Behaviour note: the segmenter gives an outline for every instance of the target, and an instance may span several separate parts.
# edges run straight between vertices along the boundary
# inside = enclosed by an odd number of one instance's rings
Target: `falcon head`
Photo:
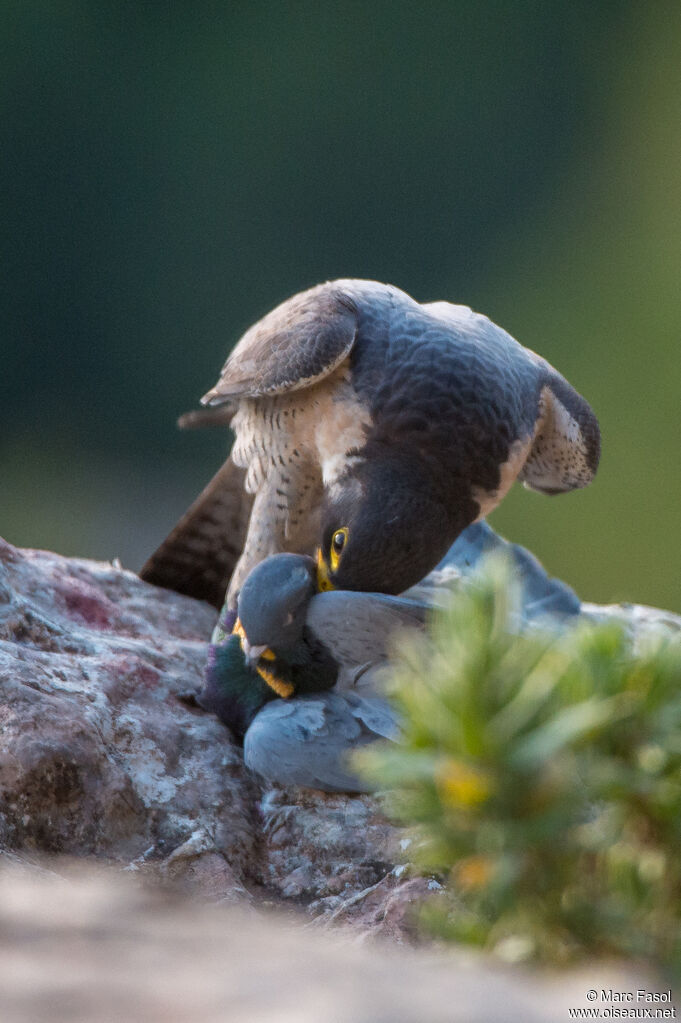
[[[424,577],[446,553],[452,541],[452,515],[439,500],[436,486],[430,482],[420,466],[408,458],[377,460],[373,458],[356,462],[329,490],[322,513],[321,541],[317,553],[317,583],[320,590],[340,589],[399,594]],[[469,501],[465,505],[471,509],[467,519],[463,515],[455,535],[476,517],[478,507]]]

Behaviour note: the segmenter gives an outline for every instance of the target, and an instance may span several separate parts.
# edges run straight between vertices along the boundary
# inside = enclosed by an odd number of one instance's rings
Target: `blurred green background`
[[[603,460],[595,485],[585,491],[550,500],[517,487],[491,521],[506,536],[527,545],[586,599],[631,599],[681,609],[678,532],[681,353],[681,4],[592,2],[216,3],[132,4],[101,0],[26,0],[0,6],[2,265],[0,533],[15,543],[140,565],[218,466],[227,440],[214,431],[179,434],[173,420],[211,386],[231,345],[251,322],[294,291],[335,276],[371,277],[399,285],[420,300],[450,299],[485,312],[556,365],[595,406],[604,434]]]

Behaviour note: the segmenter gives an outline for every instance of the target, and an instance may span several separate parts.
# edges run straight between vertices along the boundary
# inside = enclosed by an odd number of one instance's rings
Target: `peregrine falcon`
[[[246,765],[272,781],[337,791],[364,791],[368,786],[356,776],[346,761],[347,753],[378,738],[397,738],[397,712],[385,696],[384,684],[395,632],[420,629],[451,603],[452,591],[466,586],[466,577],[475,577],[488,555],[503,552],[512,568],[518,597],[516,627],[521,630],[529,623],[540,621],[544,630],[561,629],[581,612],[581,603],[573,591],[559,580],[549,578],[539,562],[525,549],[502,539],[485,522],[471,524],[457,539],[441,562],[427,577],[401,597],[353,591],[317,592],[315,562],[309,557],[284,553],[265,559],[249,575],[237,596],[238,619],[232,633],[226,608],[210,645],[204,690],[191,701],[215,714],[243,742]]]
[[[235,608],[239,590],[252,568],[269,555],[285,551],[318,555],[318,587],[399,594],[427,574],[466,526],[484,517],[502,500],[516,478],[534,490],[551,495],[588,485],[596,472],[600,450],[599,425],[589,405],[551,365],[486,318],[467,307],[443,302],[420,304],[398,288],[370,281],[348,279],[325,283],[288,299],[248,330],[231,353],[216,384],[201,400],[208,410],[231,425],[236,437],[230,459],[140,573],[147,580],[220,603],[226,584],[228,606]],[[250,502],[239,502],[233,494],[242,482]]]

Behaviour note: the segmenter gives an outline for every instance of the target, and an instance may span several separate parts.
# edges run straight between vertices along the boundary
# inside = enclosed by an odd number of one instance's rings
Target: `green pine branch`
[[[681,636],[650,632],[634,645],[624,625],[581,622],[574,626],[519,629],[519,600],[507,565],[495,558],[478,581],[455,595],[450,610],[433,621],[428,636],[409,634],[397,639],[391,693],[404,719],[403,743],[375,747],[359,755],[360,770],[387,791],[388,810],[414,832],[410,852],[418,869],[438,872],[445,880],[446,894],[425,909],[427,923],[437,934],[493,950],[508,958],[561,962],[597,954],[645,957],[681,976]]]

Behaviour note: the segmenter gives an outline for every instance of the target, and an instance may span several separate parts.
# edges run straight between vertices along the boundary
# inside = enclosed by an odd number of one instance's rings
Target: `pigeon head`
[[[245,581],[238,596],[238,621],[235,629],[241,636],[244,653],[251,664],[256,664],[260,658],[273,659],[272,649],[283,651],[293,648],[301,638],[309,602],[316,591],[315,564],[311,558],[296,554],[282,553],[265,559],[253,569]]]

